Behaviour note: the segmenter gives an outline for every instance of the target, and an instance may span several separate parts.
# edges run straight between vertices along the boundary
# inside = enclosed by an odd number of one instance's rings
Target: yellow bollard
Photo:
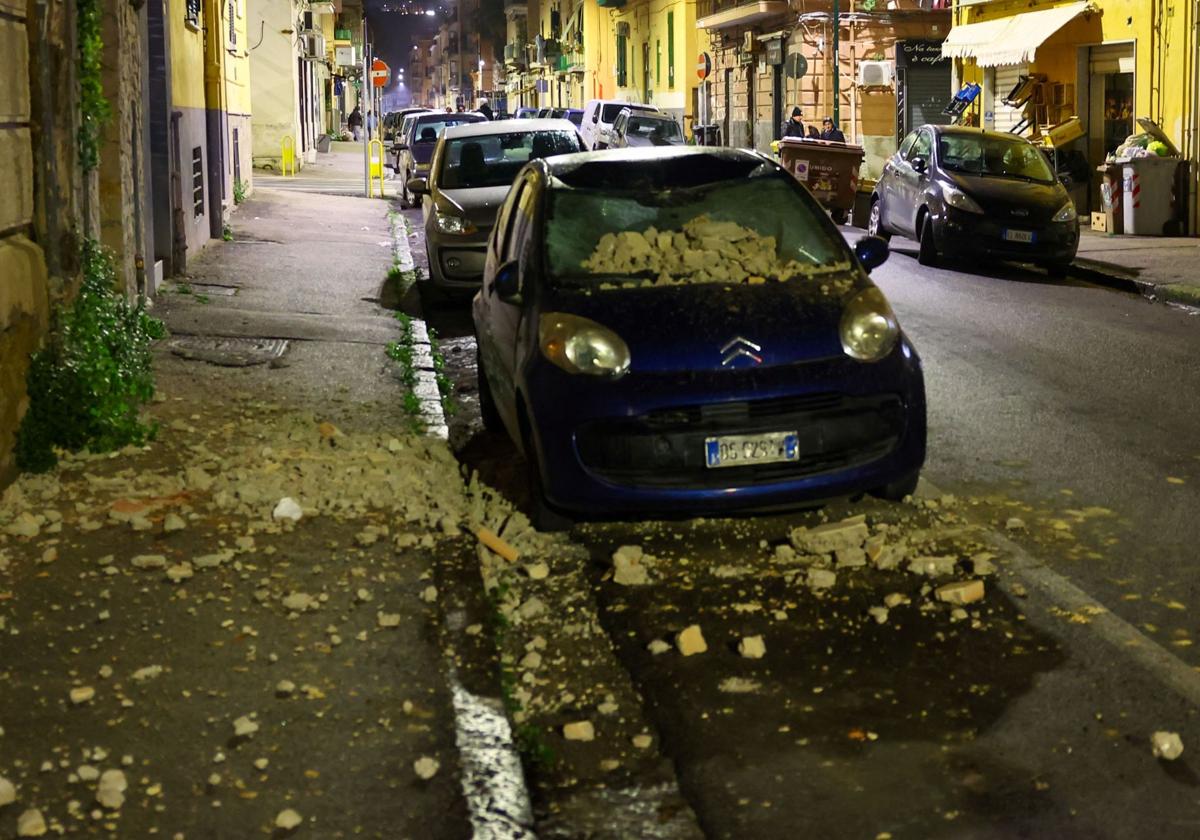
[[[281,144],[281,174],[288,175],[288,169],[293,177],[296,173],[296,163],[295,140],[293,136],[289,135],[285,135],[282,139]]]
[[[380,198],[384,197],[384,152],[382,140],[374,139],[368,143],[369,164],[368,197],[374,197],[374,185],[376,177],[379,182],[379,190]],[[378,158],[374,155],[377,148]]]

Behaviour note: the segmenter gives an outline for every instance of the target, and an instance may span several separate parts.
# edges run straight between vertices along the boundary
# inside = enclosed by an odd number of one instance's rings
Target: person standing
[[[845,143],[846,139],[844,133],[838,128],[834,124],[830,117],[826,116],[823,120],[823,128],[820,137],[822,140]]]
[[[490,107],[487,98],[480,99],[478,110],[488,121],[494,120],[494,113]]]
[[[806,135],[805,127],[802,118],[802,112],[799,106],[792,108],[791,117],[784,126],[783,137],[804,138]]]
[[[368,111],[366,121],[367,129],[369,137],[374,138],[377,124],[377,118],[373,111]]]
[[[363,119],[359,106],[356,105],[350,114],[347,120],[347,124],[352,134],[355,141],[359,141],[362,139],[361,135]]]

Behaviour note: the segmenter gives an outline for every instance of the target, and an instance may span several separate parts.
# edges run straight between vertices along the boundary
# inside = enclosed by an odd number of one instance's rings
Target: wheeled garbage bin
[[[1175,216],[1173,196],[1177,169],[1180,161],[1176,158],[1153,155],[1121,162],[1123,181],[1123,234],[1163,236],[1167,225]]]
[[[858,184],[860,168],[865,156],[863,147],[857,145],[812,139],[784,138],[778,142],[780,159],[785,169],[807,186],[814,196],[830,213],[835,223],[844,224],[853,208]]]

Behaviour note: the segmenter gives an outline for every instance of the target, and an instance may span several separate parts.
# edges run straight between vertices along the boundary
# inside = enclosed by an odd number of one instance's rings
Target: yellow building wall
[[[649,45],[650,104],[683,115],[692,116],[693,92],[699,84],[695,69],[699,52],[695,3],[690,0],[637,0],[620,9],[611,10],[589,3],[585,8],[585,47],[588,69],[585,87],[588,98],[621,99],[636,102],[645,101],[644,62],[644,43]],[[626,86],[617,85],[617,29],[619,23],[629,24],[629,34],[626,40]],[[671,54],[668,21],[674,24],[674,85],[669,70]]]
[[[226,109],[229,114],[251,115],[251,97],[248,28],[246,8],[247,0],[235,0],[234,4],[235,12],[233,22],[236,43],[228,48],[224,54],[226,93]],[[222,7],[225,11],[223,18],[224,27],[223,31],[227,33],[229,29],[228,10],[230,5],[226,2]]]
[[[185,22],[186,0],[169,0],[169,29],[172,103],[174,108],[192,108],[201,109],[205,108],[204,49],[203,33],[199,27],[192,27]]]

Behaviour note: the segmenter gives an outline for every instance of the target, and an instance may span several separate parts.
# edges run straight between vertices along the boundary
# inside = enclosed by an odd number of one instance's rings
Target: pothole
[[[169,339],[168,346],[174,354],[188,360],[203,361],[213,365],[229,367],[244,367],[277,362],[288,349],[289,342],[283,339],[227,337],[181,336]]]

